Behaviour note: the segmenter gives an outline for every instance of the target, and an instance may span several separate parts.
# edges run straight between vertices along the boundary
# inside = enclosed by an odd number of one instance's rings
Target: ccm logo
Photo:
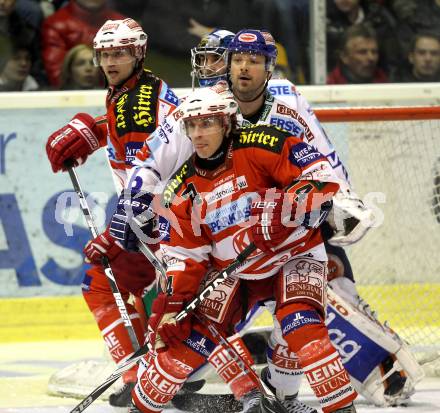
[[[261,201],[257,201],[252,204],[252,207],[257,208],[273,208],[278,204],[275,202],[269,202]]]

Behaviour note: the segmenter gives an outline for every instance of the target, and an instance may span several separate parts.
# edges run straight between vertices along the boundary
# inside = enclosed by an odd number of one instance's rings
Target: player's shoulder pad
[[[284,144],[287,138],[292,134],[276,127],[267,125],[257,125],[244,128],[240,128],[235,132],[236,136],[234,136],[234,147],[235,149],[250,147],[262,148],[275,153],[281,153]]]
[[[165,207],[169,208],[172,202],[175,197],[183,187],[187,179],[197,174],[192,161],[192,156],[170,177],[163,191],[162,196],[162,203]]]
[[[131,132],[151,133],[155,130],[157,125],[156,112],[156,108],[160,91],[161,80],[149,71],[144,70],[135,87],[120,95],[115,106],[114,113],[116,120],[116,129],[119,137]]]

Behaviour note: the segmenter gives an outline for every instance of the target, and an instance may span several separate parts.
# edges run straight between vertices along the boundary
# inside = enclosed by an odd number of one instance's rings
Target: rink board
[[[0,333],[0,342],[44,341],[51,340],[99,339],[100,335],[93,317],[88,309],[82,296],[0,299],[0,313],[2,317]],[[359,286],[361,294],[379,314],[379,318],[383,321],[388,320],[391,326],[405,337],[408,331],[418,330],[433,331],[440,331],[440,324],[431,322],[438,319],[430,317],[430,313],[438,310],[438,298],[440,294],[440,285],[418,285]],[[412,294],[432,305],[423,307],[427,314],[422,317],[414,311],[414,308],[421,307],[417,302],[408,303],[405,299],[409,293],[409,288]],[[254,323],[258,326],[272,325],[271,317],[268,312],[263,312]],[[391,298],[386,301],[374,302],[379,287],[382,293]]]

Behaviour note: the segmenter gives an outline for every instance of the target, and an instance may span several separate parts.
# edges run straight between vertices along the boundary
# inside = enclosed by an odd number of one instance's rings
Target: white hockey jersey
[[[285,130],[300,138],[326,156],[336,175],[347,188],[341,187],[342,192],[350,187],[348,173],[306,99],[299,93],[290,81],[282,79],[270,80],[261,114],[255,125],[273,125]],[[130,170],[129,184],[137,189],[158,194],[162,193],[162,186],[176,169],[186,161],[193,151],[192,145],[185,133],[180,121],[183,114],[179,106],[170,114],[147,140],[138,155],[134,163],[135,167]],[[231,95],[226,82],[220,82],[213,87],[218,93]],[[251,123],[239,115],[237,119],[239,126],[251,126]],[[280,95],[279,99],[270,92],[275,92]]]

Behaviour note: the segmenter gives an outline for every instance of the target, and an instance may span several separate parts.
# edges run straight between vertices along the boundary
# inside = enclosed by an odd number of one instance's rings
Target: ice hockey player
[[[345,180],[335,197],[334,206],[339,212],[340,224],[336,233],[327,222],[321,227],[325,241],[333,236],[332,242],[348,245],[360,239],[368,229],[366,224],[372,216],[351,190],[346,171],[307,102],[296,90],[292,84],[284,80],[269,80],[276,55],[270,34],[254,30],[244,30],[235,36],[229,47],[230,83],[242,113],[238,115],[239,123],[273,124],[296,133],[327,156],[340,179]],[[407,368],[406,373],[394,366],[396,349],[405,354],[405,361],[412,357],[403,347],[403,343],[394,332],[382,326],[361,308],[365,305],[359,298],[355,289],[350,265],[342,247],[326,244],[326,250],[333,259],[330,269],[334,278],[330,283],[341,295],[365,314],[355,313],[361,322],[357,322],[356,328],[345,331],[349,323],[341,322],[336,326],[339,317],[333,319],[332,330],[341,337],[345,332],[359,343],[362,336],[362,323],[369,322],[375,325],[376,335],[373,341],[382,345],[381,360],[377,357],[360,373],[359,369],[350,367],[361,355],[350,354],[349,372],[356,373],[357,389],[371,401],[379,405],[390,405],[405,401],[414,390],[415,379],[418,375],[413,362],[404,363],[400,359],[400,364]],[[160,179],[164,179],[192,152],[188,141],[175,125],[182,114],[178,108],[150,138],[143,149],[147,155],[150,151],[155,155],[140,163],[146,168],[135,169],[133,175],[143,189],[152,188]],[[301,371],[297,359],[292,360],[285,356],[287,349],[273,338],[268,354],[270,375],[265,369],[265,376],[282,396],[292,397],[298,392]],[[202,41],[202,45],[192,51],[193,72],[200,82],[211,84],[223,79],[226,56],[219,47],[221,36],[215,36]],[[221,82],[214,88],[221,94],[226,88]],[[280,100],[273,96],[269,91],[286,94]],[[377,353],[377,346],[370,347],[364,342],[364,348]],[[259,65],[255,62],[258,55],[263,56]],[[242,33],[246,41],[239,40]],[[349,335],[356,331],[356,337]],[[283,364],[290,367],[280,368]],[[210,61],[212,66],[206,67]]]
[[[179,133],[180,129],[177,125],[176,120],[178,112],[169,116],[148,140],[149,144],[148,150],[137,155],[149,163],[155,164],[156,160],[160,165],[153,167],[147,167],[144,171],[148,176],[144,180],[139,174],[126,187],[133,189],[133,199],[147,206],[150,201],[149,193],[139,196],[136,191],[148,184],[155,185],[161,176],[167,177],[175,169],[168,169],[173,166],[177,167],[176,161],[182,163],[193,150],[188,140],[188,145],[168,145],[167,142],[173,142],[174,138],[169,141],[168,136]],[[192,50],[192,60],[197,77],[202,77],[204,86],[215,84],[226,77],[226,56],[227,46],[234,36],[231,32],[224,30],[216,30],[201,41],[198,47]],[[125,204],[120,204],[111,225],[118,231],[110,230],[113,236],[120,238],[120,243],[125,244],[125,237],[131,237],[135,236],[130,226],[122,224],[127,220],[123,217],[126,211]],[[297,399],[297,390],[287,396],[283,403],[289,408],[289,412],[310,413],[316,413],[315,409],[308,407]],[[215,365],[216,370],[218,370],[237,398],[242,395],[235,393],[237,376],[231,373],[235,368],[232,361],[230,365]],[[186,393],[180,393],[176,400],[176,406],[189,408],[188,403],[192,409],[197,408],[194,404],[198,400]],[[245,345],[238,334],[231,339],[234,345],[245,349]],[[220,94],[222,87],[227,95],[231,95],[227,86],[224,82],[222,86],[216,89]],[[161,148],[165,151],[156,156],[155,148],[159,147],[162,143],[166,144]],[[217,349],[209,359],[211,361],[221,349]],[[155,155],[149,160],[150,150]],[[206,399],[201,402],[203,411]],[[178,154],[179,161],[173,157]],[[241,377],[242,382],[246,377]],[[167,157],[171,157],[168,163]],[[132,182],[137,182],[134,186]],[[122,227],[124,231],[119,231]]]
[[[191,372],[205,362],[206,355],[216,342],[205,325],[190,317],[178,322],[173,318],[195,294],[210,265],[219,270],[232,261],[247,243],[253,241],[258,248],[255,254],[239,268],[239,274],[228,282],[229,293],[221,304],[223,311],[216,318],[206,314],[227,335],[244,313],[258,301],[275,298],[276,316],[281,327],[280,331],[290,350],[296,353],[324,412],[355,412],[353,401],[356,395],[339,355],[331,343],[324,322],[324,308],[327,264],[319,226],[331,207],[331,199],[339,187],[338,180],[326,158],[315,149],[290,133],[266,126],[235,129],[236,102],[212,92],[210,97],[196,92],[182,106],[182,122],[196,152],[175,173],[165,188],[161,201],[169,207],[172,218],[169,241],[164,258],[168,265],[167,275],[171,285],[171,296],[161,293],[153,304],[153,314],[149,322],[150,329],[155,332],[149,341],[156,343],[157,355],[149,354],[139,368],[138,384],[134,392],[135,406],[142,412],[157,412],[173,397]],[[161,351],[162,341],[167,351]]]
[[[65,162],[70,159],[77,165],[84,163],[89,155],[107,145],[107,154],[115,180],[119,185],[117,193],[125,186],[127,175],[137,152],[149,136],[178,103],[177,97],[167,84],[149,71],[143,68],[147,47],[147,35],[133,19],[107,21],[99,30],[94,39],[94,63],[101,68],[109,87],[106,102],[107,114],[96,119],[85,113],[76,114],[68,124],[55,132],[49,137],[46,145],[47,155],[54,172],[66,171]],[[111,355],[116,363],[123,361],[131,355],[134,351],[101,263],[101,258],[105,255],[109,259],[132,322],[139,344],[144,342],[145,326],[136,307],[126,302],[130,293],[137,297],[141,297],[145,289],[150,288],[155,278],[155,272],[152,266],[141,253],[129,253],[122,248],[109,233],[109,228],[87,244],[84,249],[85,259],[93,265],[86,273],[82,285],[83,296],[96,321]],[[136,380],[136,368],[124,375],[124,382],[128,384],[110,397],[110,404],[117,406],[125,406],[131,398],[130,391]]]

